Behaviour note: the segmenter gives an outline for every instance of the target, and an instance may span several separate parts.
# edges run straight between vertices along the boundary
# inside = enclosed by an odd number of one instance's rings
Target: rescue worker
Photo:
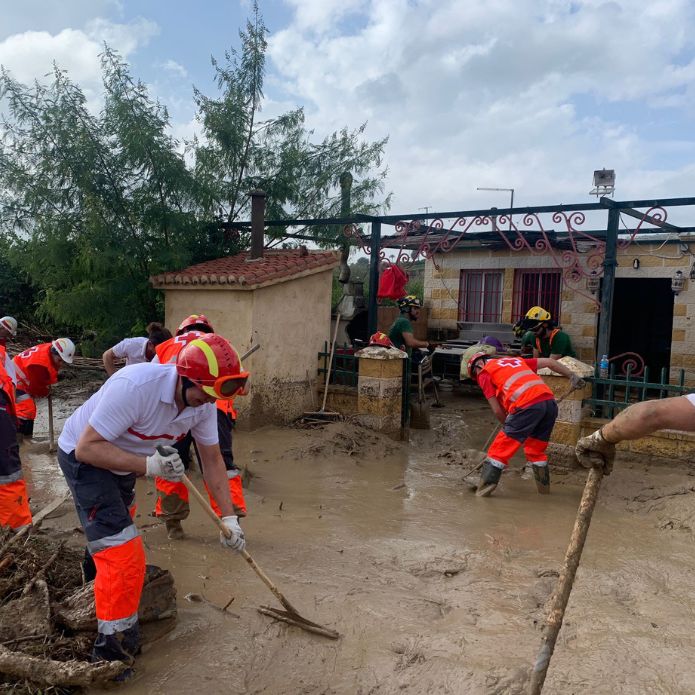
[[[27,490],[22,471],[18,445],[15,403],[15,381],[8,372],[6,359],[4,331],[13,337],[16,333],[16,321],[10,317],[3,317],[0,321],[0,527],[10,527],[16,531],[32,523],[32,518],[28,502]],[[9,359],[9,364],[14,364]]]
[[[418,319],[422,305],[418,297],[411,295],[407,295],[397,300],[397,304],[399,308],[400,315],[391,326],[388,332],[388,336],[394,346],[407,352],[410,357],[414,348],[421,348],[428,349],[430,344],[426,341],[417,340],[414,336],[414,331],[412,323]]]
[[[16,337],[18,326],[16,319],[10,316],[5,316],[0,319],[0,365],[4,366],[5,370],[16,386],[16,372],[13,360],[9,355],[6,348],[7,341]]]
[[[119,660],[131,664],[139,649],[138,609],[145,573],[145,554],[141,537],[134,523],[135,480],[137,476],[160,477],[172,482],[180,482],[185,471],[179,453],[170,445],[191,430],[197,441],[203,464],[206,483],[216,501],[222,521],[232,534],[229,539],[220,533],[220,541],[226,547],[241,551],[245,546],[245,539],[230,497],[224,463],[219,449],[214,401],[231,397],[245,386],[249,373],[244,373],[236,350],[220,335],[210,334],[195,339],[182,350],[174,365],[137,364],[121,369],[67,419],[58,442],[58,460],[72,495],[96,569],[94,588],[98,632],[92,654],[94,659]]]
[[[546,367],[569,378],[571,389],[579,388],[584,385],[584,381],[561,363],[551,358],[525,359],[512,356],[494,358],[496,351],[493,346],[477,344],[467,348],[462,357],[461,373],[478,383],[502,427],[486,453],[476,494],[481,497],[487,497],[495,490],[502,473],[515,453],[523,446],[527,461],[531,465],[538,492],[542,494],[549,494],[550,480],[546,451],[551,433],[557,418],[558,408],[553,392],[537,374],[538,369]]]
[[[34,398],[45,397],[49,394],[51,385],[57,382],[59,372],[65,364],[72,364],[75,353],[75,344],[68,338],[59,338],[49,343],[45,343],[34,346],[15,356],[14,361],[17,379],[16,402],[16,413],[18,421],[18,430],[21,435],[31,438],[33,434],[34,424],[37,412]]]
[[[618,414],[615,418],[593,433],[580,439],[576,446],[576,456],[580,463],[587,468],[594,466],[601,467],[606,475],[611,473],[616,453],[616,444],[622,441],[639,439],[661,429],[672,429],[692,432],[695,431],[695,394],[686,395],[656,400],[650,400],[633,404]]]
[[[216,402],[217,409],[218,437],[220,448],[227,472],[228,482],[236,514],[240,517],[246,516],[247,510],[243,493],[242,480],[239,469],[234,463],[232,441],[237,414],[234,408],[234,399],[221,399]],[[178,540],[185,537],[181,522],[187,518],[190,512],[188,491],[184,484],[155,478],[157,494],[155,513],[157,517],[164,519],[169,539]],[[208,318],[203,314],[193,314],[183,320],[177,329],[176,336],[156,347],[157,355],[154,360],[163,364],[175,362],[178,355],[185,346],[194,339],[213,332],[213,328]],[[194,437],[188,432],[183,439],[175,444],[187,470],[190,465],[190,448]],[[209,497],[213,508],[218,511],[214,499]]]
[[[113,375],[117,369],[115,363],[116,359],[125,359],[125,366],[152,361],[156,354],[156,347],[172,337],[170,331],[157,322],[152,322],[146,327],[147,337],[140,337],[126,338],[104,352],[102,358],[105,370],[108,376]]]
[[[570,336],[559,328],[552,320],[551,314],[538,305],[530,309],[522,320],[515,325],[515,333],[522,333],[521,346],[522,355],[530,354],[535,358],[542,357],[549,357],[553,359],[559,359],[565,356],[575,357],[576,355],[573,349]]]

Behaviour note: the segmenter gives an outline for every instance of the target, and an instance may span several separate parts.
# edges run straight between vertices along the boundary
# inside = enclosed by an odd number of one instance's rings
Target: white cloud
[[[184,66],[177,62],[171,59],[161,62],[161,67],[167,72],[172,74],[174,77],[183,78],[181,79],[188,77],[188,72]]]
[[[394,191],[393,211],[413,211],[424,205],[447,209],[506,204],[506,195],[475,192],[477,186],[515,187],[519,204],[586,201],[593,169],[603,166],[618,170],[618,197],[689,193],[689,181],[663,159],[678,149],[665,120],[695,107],[693,80],[695,76],[695,5],[688,0],[655,0],[647,5],[639,0],[395,0],[351,1],[289,0],[295,11],[291,25],[271,36],[269,52],[283,92],[272,97],[307,105],[308,124],[320,135],[337,128],[369,121],[367,136],[374,139],[388,134],[389,188]],[[646,136],[645,119],[656,121]],[[607,115],[595,116],[597,103]],[[688,137],[684,147],[692,147],[694,139]]]

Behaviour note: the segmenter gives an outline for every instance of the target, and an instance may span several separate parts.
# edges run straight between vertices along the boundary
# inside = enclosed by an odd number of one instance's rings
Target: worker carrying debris
[[[559,328],[556,323],[552,321],[552,317],[550,313],[540,306],[534,306],[526,313],[525,317],[516,323],[513,328],[515,335],[521,339],[521,349],[522,355],[558,359],[565,356],[575,357],[576,355],[573,349],[570,336]]]
[[[576,447],[576,456],[580,463],[587,468],[594,466],[602,468],[605,475],[610,474],[616,454],[616,446],[619,442],[638,439],[662,429],[671,429],[689,432],[695,431],[695,393],[682,396],[645,401],[631,405],[597,431],[578,440]]]
[[[67,420],[58,442],[58,460],[72,495],[96,570],[94,586],[98,633],[93,650],[93,659],[120,660],[131,664],[139,649],[138,609],[145,573],[145,555],[142,541],[134,522],[135,481],[137,476],[159,477],[175,483],[183,479],[184,467],[178,452],[170,445],[191,430],[196,439],[203,463],[206,483],[217,503],[224,524],[231,536],[220,535],[221,544],[235,550],[245,549],[245,539],[229,493],[225,468],[218,443],[215,401],[232,397],[245,386],[248,374],[242,371],[237,351],[220,335],[208,334],[189,343],[179,354],[175,365],[140,364],[124,368],[108,379],[102,387]]]
[[[476,493],[479,497],[487,497],[495,490],[503,471],[519,448],[523,446],[527,461],[531,464],[538,492],[545,495],[549,492],[550,480],[546,451],[551,433],[558,415],[558,407],[553,392],[537,374],[538,369],[546,367],[570,379],[571,389],[582,388],[584,381],[563,364],[551,358],[526,359],[511,357],[494,358],[496,351],[494,346],[477,344],[470,347],[463,353],[461,366],[462,376],[466,376],[478,383],[502,427],[487,451]]]
[[[17,437],[17,427],[15,397],[15,371],[13,362],[6,353],[6,339],[16,336],[17,322],[13,317],[5,316],[0,319],[0,527],[5,526],[17,530],[32,523],[32,518],[28,502],[27,492],[22,470]]]
[[[156,346],[172,338],[171,332],[160,323],[152,322],[146,327],[147,337],[140,337],[126,338],[104,352],[102,358],[105,370],[110,377],[117,371],[115,361],[119,359],[125,359],[125,366],[152,361],[156,354]]]
[[[17,375],[16,408],[19,434],[30,438],[33,436],[34,422],[37,414],[35,398],[48,396],[51,385],[56,383],[58,379],[58,374],[65,364],[72,364],[75,353],[75,346],[72,340],[68,338],[58,338],[49,343],[45,343],[34,346],[13,357]]]
[[[220,450],[225,464],[230,492],[237,516],[244,517],[247,513],[240,472],[234,462],[232,444],[234,427],[237,415],[234,405],[234,399],[221,399],[216,402],[218,435]],[[176,541],[185,537],[181,522],[187,518],[190,512],[188,489],[183,483],[156,478],[155,483],[157,494],[155,513],[157,517],[164,519],[169,538]],[[163,364],[174,363],[182,349],[189,343],[199,337],[214,332],[211,322],[204,314],[193,314],[184,319],[177,329],[175,337],[157,346],[157,355],[154,360]],[[174,445],[181,457],[186,470],[190,467],[190,450],[193,439],[192,433],[188,432],[185,437]],[[214,510],[219,514],[214,498],[210,494],[210,500]]]

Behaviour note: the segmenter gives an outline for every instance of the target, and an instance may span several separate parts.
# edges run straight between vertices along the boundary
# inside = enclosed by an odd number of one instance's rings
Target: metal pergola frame
[[[614,289],[620,217],[622,213],[652,225],[665,232],[682,234],[695,232],[695,227],[680,227],[638,210],[643,209],[695,206],[695,197],[661,198],[619,201],[603,197],[594,203],[587,203],[463,210],[392,215],[375,215],[357,214],[338,218],[263,220],[263,228],[333,226],[344,227],[357,224],[370,224],[369,249],[370,258],[369,279],[368,323],[370,335],[377,330],[377,296],[380,256],[382,249],[395,246],[383,243],[381,226],[409,222],[467,218],[515,217],[519,219],[531,214],[608,211],[605,233],[596,232],[605,243],[605,253],[603,263],[603,289],[601,294],[597,354],[608,354],[614,293]],[[223,222],[218,227],[228,230],[250,230],[254,220],[242,222]],[[302,234],[285,233],[284,238],[326,243],[326,238]],[[438,230],[429,225],[417,231],[421,237],[425,230],[435,239],[437,232],[445,233],[449,230]],[[629,230],[637,234],[653,234],[655,229]],[[479,233],[471,233],[469,238],[474,239]],[[523,236],[524,232],[519,230],[514,233]],[[336,239],[336,244],[343,240],[342,236]],[[508,232],[500,229],[497,234]]]

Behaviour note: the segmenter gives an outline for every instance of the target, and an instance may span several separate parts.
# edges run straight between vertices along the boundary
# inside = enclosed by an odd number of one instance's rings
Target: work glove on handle
[[[220,543],[224,546],[240,552],[245,549],[245,538],[244,533],[238,521],[238,517],[236,515],[233,515],[220,518],[222,522],[230,532],[231,536],[228,538],[224,533],[220,532]]]
[[[185,468],[178,451],[174,447],[166,446],[158,446],[155,453],[146,458],[146,477],[159,477],[171,482],[180,482],[185,472]]]
[[[578,440],[575,451],[577,459],[581,465],[587,468],[595,467],[602,468],[605,476],[611,473],[616,453],[615,444],[610,442],[605,439],[600,429],[591,434]]]
[[[585,380],[576,374],[572,374],[569,379],[571,390],[575,390],[583,388],[586,384]]]

